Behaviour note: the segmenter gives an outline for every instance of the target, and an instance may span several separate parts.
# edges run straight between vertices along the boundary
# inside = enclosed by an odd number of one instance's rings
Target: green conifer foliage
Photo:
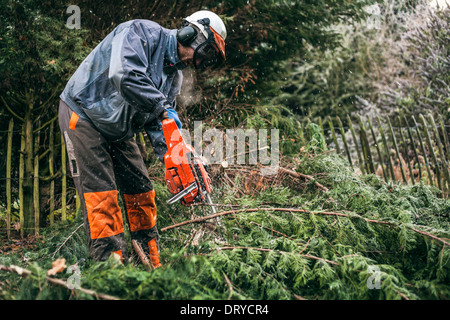
[[[176,222],[189,220],[192,213],[199,214],[207,209],[200,207],[182,210],[174,217],[172,208],[159,204],[163,268],[147,272],[142,266],[129,263],[121,264],[112,259],[102,263],[95,263],[87,256],[86,241],[79,219],[58,229],[48,229],[39,248],[0,257],[0,265],[18,264],[32,271],[32,276],[25,279],[10,273],[0,273],[0,298],[5,299],[91,299],[95,297],[77,290],[72,293],[66,289],[48,284],[42,276],[56,257],[65,257],[67,265],[79,263],[81,270],[81,287],[122,299],[415,299],[448,299],[450,295],[449,280],[449,224],[450,202],[437,196],[437,189],[421,184],[408,186],[385,182],[374,175],[355,175],[345,159],[324,150],[323,138],[317,125],[309,124],[305,138],[311,142],[299,155],[297,171],[314,177],[314,181],[292,184],[292,177],[279,179],[273,185],[253,194],[237,193],[235,187],[243,191],[245,176],[236,176],[233,187],[223,181],[216,186],[215,197],[220,197],[223,205],[234,205],[238,212],[222,216],[223,229],[206,232],[198,246],[194,246],[190,241],[192,233],[203,224],[191,223],[178,228],[164,229]],[[67,279],[70,274],[60,273],[56,277]],[[315,181],[327,188],[328,192],[318,188]]]

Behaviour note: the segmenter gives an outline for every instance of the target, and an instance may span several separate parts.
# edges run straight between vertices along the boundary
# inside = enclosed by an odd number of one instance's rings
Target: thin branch
[[[314,177],[312,176],[296,172],[287,168],[279,167],[278,170],[282,172],[290,175],[294,177],[300,178],[304,178],[309,181],[314,180]],[[315,185],[322,190],[327,193],[329,192],[329,189],[324,186],[316,181],[314,181]]]
[[[47,149],[39,155],[39,161],[41,161],[49,152],[50,154],[50,150],[52,149],[49,148]]]
[[[51,94],[49,98],[37,108],[36,107],[35,111],[38,111],[46,107],[51,101],[54,98],[55,94],[59,92],[60,90],[60,85],[59,85],[55,87]]]
[[[135,251],[138,255],[147,271],[151,271],[153,268],[149,260],[148,259],[139,243],[138,244],[137,240],[133,239],[132,242],[133,247]]]
[[[9,106],[6,102],[4,98],[2,97],[0,97],[2,99],[3,103],[8,110],[13,116],[19,120],[19,121],[24,122],[24,119],[15,113]]]
[[[51,176],[39,177],[40,181],[45,182],[49,182],[59,177],[60,175],[61,177],[61,169],[58,170],[58,171]]]
[[[83,288],[71,289],[68,287],[66,281],[59,279],[53,278],[49,276],[46,276],[46,280],[51,283],[55,285],[61,286],[71,291],[78,290],[82,292],[100,299],[107,300],[119,300],[119,298],[112,296],[98,293],[92,290]],[[17,273],[19,275],[25,278],[31,275],[31,271],[21,267],[15,265],[11,265],[8,267],[0,264],[0,270]]]
[[[63,243],[59,246],[58,247],[55,251],[52,256],[53,259],[55,256],[60,250],[74,234],[85,224],[83,223],[81,224],[66,238]]]
[[[37,133],[38,132],[44,128],[49,125],[54,121],[58,119],[58,116],[55,116],[55,117],[51,119],[45,123],[40,127],[34,130],[33,133]]]
[[[270,211],[293,212],[305,213],[325,215],[338,216],[349,218],[358,218],[370,223],[383,224],[395,227],[399,227],[397,225],[391,222],[385,221],[375,220],[362,217],[358,215],[350,215],[342,213],[337,212],[311,211],[302,209],[292,208],[275,208],[246,208],[234,210],[225,211],[221,212],[215,214],[194,219],[185,221],[169,226],[162,228],[160,232],[164,232],[171,229],[180,227],[188,224],[195,223],[200,223],[210,219],[225,215],[244,212]],[[445,245],[449,245],[450,246],[449,242],[443,239],[426,232],[407,226],[410,229],[418,233],[429,237],[433,239],[441,242]]]
[[[269,211],[273,211],[294,212],[306,213],[317,214],[330,215],[348,217],[353,217],[346,214],[334,212],[316,212],[302,209],[290,208],[244,208],[242,209],[232,210],[220,212],[215,214],[194,219],[186,221],[166,227],[161,229],[161,233],[162,232],[175,228],[189,224],[194,223],[199,223],[211,219],[224,215],[235,213],[246,212]],[[391,224],[390,222],[373,220],[362,218],[358,216],[354,216],[369,222]]]
[[[427,232],[423,231],[410,227],[408,227],[412,230],[418,233],[425,235],[434,239],[441,242],[445,245],[450,245],[450,242],[448,242],[443,239],[433,235]]]

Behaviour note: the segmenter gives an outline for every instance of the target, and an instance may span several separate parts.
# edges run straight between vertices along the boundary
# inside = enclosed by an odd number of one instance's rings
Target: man
[[[59,124],[65,140],[71,173],[81,201],[91,257],[97,261],[106,260],[113,252],[123,259],[128,258],[121,210],[117,199],[121,194],[132,239],[137,241],[149,256],[154,268],[161,266],[158,245],[157,214],[154,189],[134,138],[135,133],[145,129],[161,162],[167,149],[161,129],[161,119],[173,118],[181,129],[181,125],[176,110],[176,97],[180,92],[182,80],[182,69],[190,65],[198,69],[213,67],[225,60],[225,47],[226,29],[221,19],[214,12],[199,11],[184,19],[180,30],[168,30],[149,20],[133,20],[120,24],[89,54],[70,79],[60,97]]]

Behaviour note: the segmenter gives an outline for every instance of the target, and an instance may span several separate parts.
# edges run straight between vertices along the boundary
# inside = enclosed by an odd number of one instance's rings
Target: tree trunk
[[[11,208],[12,204],[11,187],[11,169],[12,147],[14,122],[12,118],[9,123],[8,134],[7,150],[6,179],[6,184],[7,206],[7,222],[6,220],[7,226],[7,238],[9,239],[10,238],[11,220]]]
[[[25,136],[24,155],[24,164],[23,183],[22,187],[23,195],[23,203],[21,203],[22,208],[23,206],[24,223],[21,227],[25,236],[34,232],[34,216],[33,193],[33,176],[34,172],[33,159],[33,123],[31,117],[31,113],[32,109],[28,108],[26,112],[24,119],[25,132]]]
[[[34,215],[34,232],[37,237],[39,233],[40,217],[40,201],[39,196],[40,198],[39,185],[39,148],[40,138],[39,133],[37,131],[34,143],[34,163],[33,186],[33,193]],[[39,121],[38,126],[39,128]]]

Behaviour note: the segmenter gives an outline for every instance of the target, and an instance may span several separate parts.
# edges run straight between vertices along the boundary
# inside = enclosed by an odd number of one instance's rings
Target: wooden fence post
[[[379,159],[383,174],[384,179],[387,183],[388,179],[388,173],[385,167],[384,158],[382,155],[377,138],[374,131],[371,121],[369,117],[367,117],[368,124],[373,138],[374,139],[375,147],[376,148]]]
[[[421,164],[419,159],[417,150],[411,130],[407,120],[405,116],[403,116],[403,119],[405,123],[410,141],[412,146],[415,158],[418,167],[419,175],[419,181],[421,181],[422,177],[422,171]]]
[[[341,154],[341,151],[336,135],[334,128],[334,126],[331,117],[328,117],[328,124],[330,128],[333,140],[336,146],[336,149],[337,153]]]
[[[414,184],[414,176],[410,161],[409,155],[408,152],[408,146],[406,142],[405,135],[404,137],[403,131],[401,125],[401,120],[399,116],[398,118],[400,135],[402,142],[407,163],[409,172],[410,174],[411,184]]]
[[[66,148],[63,135],[61,135],[61,158],[62,178],[62,197],[61,204],[62,208],[61,209],[62,221],[66,221],[66,195],[67,189],[66,191],[67,186],[66,177]]]
[[[357,116],[357,120],[360,127],[360,140],[363,153],[365,162],[366,164],[367,173],[375,173],[375,169],[373,163],[370,147],[365,128],[362,120],[360,116],[358,114]]]
[[[427,123],[423,115],[421,114],[420,113],[420,118],[423,124],[425,136],[426,136],[426,141],[428,145],[429,151],[432,157],[435,167],[436,174],[437,176],[438,188],[442,191],[441,176],[439,165],[433,148],[430,135],[428,130]]]
[[[450,162],[450,145],[447,137],[447,133],[445,127],[444,121],[442,115],[439,115],[439,119],[440,125],[442,132],[444,143],[445,148],[446,150],[447,158]]]
[[[349,149],[347,141],[345,134],[345,130],[344,130],[342,122],[338,115],[336,118],[338,125],[339,126],[341,135],[347,155],[350,165],[354,170],[353,165],[351,158],[351,155]]]
[[[357,140],[355,131],[353,127],[352,122],[349,115],[347,113],[347,119],[348,123],[352,136],[354,140],[355,146],[357,153],[359,162],[359,166],[363,174],[365,173],[364,164],[362,160],[362,157],[359,148]]]
[[[414,116],[412,116],[413,123],[416,130],[416,133],[418,137],[419,143],[424,159],[427,171],[429,183],[431,185],[433,185],[433,181],[430,168],[427,154],[423,143],[423,139],[421,133],[420,134],[420,129],[417,122],[416,121]]]
[[[324,138],[325,140],[325,133],[322,121],[322,119],[319,115],[318,119],[319,127],[321,131],[322,135]],[[308,123],[307,123],[308,125],[310,121],[308,117]]]
[[[441,159],[442,166],[442,170],[446,179],[448,184],[450,185],[450,175],[446,158],[442,145],[438,130],[437,128],[433,117],[432,114],[429,114],[428,117],[430,121],[435,138],[435,141],[438,147],[438,149]]]
[[[7,236],[8,240],[10,238],[11,224],[11,209],[12,205],[11,184],[11,169],[12,147],[13,134],[14,124],[14,120],[11,118],[8,129],[7,147],[6,178],[6,185],[7,207],[7,215],[6,220]]]
[[[35,157],[34,157],[33,192],[34,214],[34,221],[35,235],[37,236],[39,233],[40,210],[40,203],[39,180],[39,153],[40,135],[37,131],[34,143],[35,141],[34,149],[34,153]],[[38,126],[39,128],[39,123]]]
[[[54,201],[55,197],[55,183],[53,178],[54,172],[54,122],[52,121],[50,125],[49,144],[49,174],[51,178],[50,185],[50,195],[49,204],[50,206],[49,211],[49,215],[50,225],[53,225],[54,221],[54,209],[55,205]]]
[[[384,131],[382,128],[381,121],[379,117],[377,116],[376,118],[378,126],[379,131],[382,138],[382,140],[386,154],[387,154],[388,160],[387,164],[388,164],[391,177],[391,181],[395,181],[395,175],[393,169],[393,165],[390,154],[389,148],[387,142],[387,140],[385,136]]]
[[[403,166],[396,139],[389,117],[387,117],[387,120],[391,136],[391,137],[393,141],[395,151],[398,159],[399,165],[401,171],[402,177],[405,183],[406,184],[407,184],[407,180],[404,171]]]
[[[20,234],[22,238],[24,235],[24,208],[23,204],[24,199],[23,190],[24,174],[25,162],[24,157],[26,140],[25,139],[25,125],[22,126],[21,135],[21,143],[19,161],[19,205],[20,203],[19,210],[19,216]]]

